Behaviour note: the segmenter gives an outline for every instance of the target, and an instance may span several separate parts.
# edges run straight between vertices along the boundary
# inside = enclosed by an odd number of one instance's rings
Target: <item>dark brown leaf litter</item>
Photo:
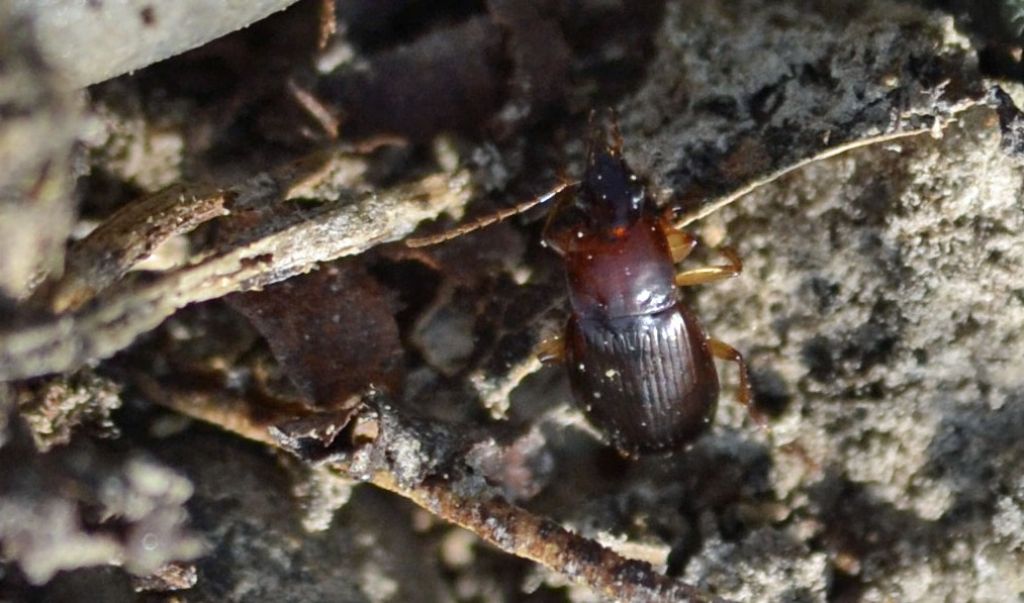
[[[342,129],[347,135],[356,137],[382,133],[400,134],[415,140],[426,140],[440,132],[454,130],[473,131],[488,123],[509,131],[533,112],[550,107],[565,94],[570,61],[570,49],[552,9],[540,3],[492,0],[483,14],[427,32],[406,44],[373,54],[366,65],[351,69],[341,69],[321,79],[317,92],[341,114]]]
[[[404,381],[404,359],[394,314],[397,308],[391,294],[373,278],[358,260],[347,260],[326,265],[315,271],[256,292],[229,296],[227,302],[246,315],[265,339],[286,371],[315,406],[337,409],[352,405],[350,400],[370,390],[379,390],[399,395]]]
[[[182,57],[90,90],[88,133],[61,132],[91,147],[75,168],[94,184],[80,189],[92,234],[69,246],[65,275],[51,272],[28,303],[8,303],[11,329],[0,334],[0,369],[25,418],[4,413],[4,473],[0,504],[29,518],[2,534],[2,597],[56,599],[77,591],[126,600],[139,588],[202,600],[539,600],[550,601],[711,599],[707,592],[740,600],[1009,600],[1018,596],[1022,517],[1020,421],[1021,244],[1018,85],[982,78],[975,55],[983,40],[964,38],[950,16],[895,2],[652,2],[628,9],[604,2],[338,3],[339,28],[322,55],[317,52],[325,6],[317,0]],[[434,231],[456,222],[470,198],[475,216],[541,192],[579,164],[587,111],[617,104],[631,163],[685,205],[682,223],[698,218],[704,238],[737,244],[748,262],[745,277],[701,293],[693,301],[716,334],[739,344],[777,407],[770,436],[745,428],[743,414],[724,403],[715,429],[683,454],[633,463],[617,458],[566,405],[568,393],[560,370],[537,370],[533,346],[560,326],[564,291],[559,265],[536,241],[541,210],[435,248],[413,251],[388,245],[447,212]],[[91,552],[50,579],[40,529],[58,525],[65,551]],[[146,196],[101,199],[101,179]],[[803,163],[831,148],[850,151],[825,162]],[[38,519],[46,508],[75,518],[64,523]],[[206,555],[182,547],[196,536],[211,546]],[[184,414],[254,441],[190,424]],[[149,514],[127,510],[127,499],[148,501]],[[297,457],[269,457],[265,447],[290,449]],[[61,232],[56,230],[27,232],[36,243]],[[499,549],[540,563],[513,563]],[[727,208],[751,184],[761,189]],[[45,448],[38,453],[24,419]]]

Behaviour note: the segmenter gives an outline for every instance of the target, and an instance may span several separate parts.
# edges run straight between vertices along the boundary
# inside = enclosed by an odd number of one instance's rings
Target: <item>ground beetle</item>
[[[698,240],[673,226],[670,213],[660,212],[639,177],[628,167],[621,154],[622,141],[613,115],[594,127],[582,181],[562,184],[539,198],[440,235],[410,241],[414,247],[439,242],[487,225],[551,199],[556,200],[545,225],[543,240],[564,258],[572,312],[562,339],[548,341],[541,356],[546,362],[565,361],[575,401],[590,421],[607,435],[616,448],[627,456],[676,450],[692,442],[712,423],[720,387],[713,358],[735,361],[739,367],[740,380],[737,398],[750,410],[751,396],[747,367],[741,354],[729,345],[706,335],[693,312],[679,300],[679,287],[709,283],[738,275],[743,267],[739,256],[729,248],[720,249],[729,264],[676,272],[675,265],[690,255]]]

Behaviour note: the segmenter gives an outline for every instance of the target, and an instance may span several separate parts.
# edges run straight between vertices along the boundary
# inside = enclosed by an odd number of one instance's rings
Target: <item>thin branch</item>
[[[548,518],[535,515],[500,498],[468,499],[460,496],[448,482],[440,478],[428,479],[413,487],[402,486],[391,472],[379,471],[372,476],[371,483],[408,499],[441,518],[464,528],[507,553],[531,560],[605,595],[616,601],[627,602],[712,602],[726,603],[725,599],[715,597],[691,585],[656,572],[649,563],[625,558],[600,544],[568,530]]]
[[[331,456],[326,462],[330,469],[352,479],[363,480],[407,499],[448,522],[461,526],[507,553],[534,561],[617,601],[632,602],[658,602],[727,603],[722,599],[705,593],[693,586],[657,573],[649,563],[625,558],[594,541],[566,529],[555,522],[507,502],[488,489],[469,488],[459,483],[465,473],[457,455],[442,466],[432,467],[428,474],[410,479],[407,471],[396,465],[403,456],[398,449],[401,445],[427,451],[431,446],[415,427],[408,425],[392,410],[385,407],[377,412],[365,407],[362,414],[391,431],[362,446],[378,449]],[[271,437],[269,428],[288,414],[266,412],[252,413],[245,399],[226,392],[176,390],[142,375],[143,389],[151,399],[190,417],[213,424],[252,440],[282,448],[281,437]],[[316,415],[305,414],[302,420],[306,428],[333,439],[342,429],[332,415],[324,414],[324,428],[316,428]],[[460,441],[460,435],[446,432],[439,435],[435,424],[431,440]],[[355,456],[375,458],[370,471],[362,462],[352,460]]]
[[[340,122],[338,118],[332,114],[329,108],[312,93],[298,84],[293,79],[289,79],[286,84],[288,92],[304,111],[314,119],[328,137],[336,140],[339,134]],[[333,5],[334,0],[329,0],[329,4]]]
[[[65,275],[54,289],[49,304],[55,313],[77,310],[118,280],[172,236],[188,233],[201,224],[218,217],[228,215],[232,208],[246,209],[270,205],[299,196],[315,196],[312,190],[340,172],[343,185],[354,188],[361,184],[361,177],[366,168],[364,158],[340,148],[330,148],[317,151],[281,166],[270,172],[262,172],[229,187],[223,188],[200,184],[175,184],[124,206],[109,217],[86,237],[69,249]]]
[[[324,50],[337,31],[336,0],[321,0],[319,6],[319,24],[317,46],[318,50]]]
[[[0,335],[0,380],[23,378],[73,369],[89,361],[106,358],[128,346],[136,337],[152,329],[177,310],[189,304],[218,298],[230,293],[257,289],[313,269],[320,263],[360,253],[379,244],[400,239],[414,230],[419,222],[462,207],[470,196],[469,178],[466,173],[431,175],[420,181],[379,192],[362,193],[348,202],[340,201],[310,209],[299,207],[256,226],[250,238],[192,264],[169,272],[148,283],[123,286],[74,313]]]
[[[200,224],[228,213],[226,204],[231,195],[220,189],[208,186],[175,184],[118,210],[87,236],[73,245],[69,251],[65,274],[57,285],[51,305],[57,313],[79,308],[99,292],[120,278],[137,263],[150,255],[156,247],[174,235],[189,232]]]

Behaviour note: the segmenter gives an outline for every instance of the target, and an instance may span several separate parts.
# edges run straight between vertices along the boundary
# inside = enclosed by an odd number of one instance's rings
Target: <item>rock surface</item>
[[[38,2],[34,0],[12,0],[10,7],[34,21],[45,57],[72,86],[81,87],[141,68],[198,46],[259,20],[292,4],[296,0],[253,0],[245,2],[219,3],[185,1],[161,3],[144,0],[109,0],[84,2],[65,0]]]

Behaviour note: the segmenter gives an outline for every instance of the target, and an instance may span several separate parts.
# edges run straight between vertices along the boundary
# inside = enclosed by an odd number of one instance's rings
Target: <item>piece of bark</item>
[[[130,344],[137,336],[158,326],[166,317],[187,304],[219,298],[229,293],[257,289],[314,269],[319,263],[345,256],[358,254],[376,245],[408,235],[421,220],[437,216],[440,212],[462,208],[470,190],[465,174],[434,174],[416,182],[378,192],[360,193],[311,209],[295,208],[256,225],[232,245],[184,267],[164,274],[150,282],[124,285],[74,313],[4,333],[0,340],[0,379],[9,379],[69,370],[88,361],[108,357]]]

